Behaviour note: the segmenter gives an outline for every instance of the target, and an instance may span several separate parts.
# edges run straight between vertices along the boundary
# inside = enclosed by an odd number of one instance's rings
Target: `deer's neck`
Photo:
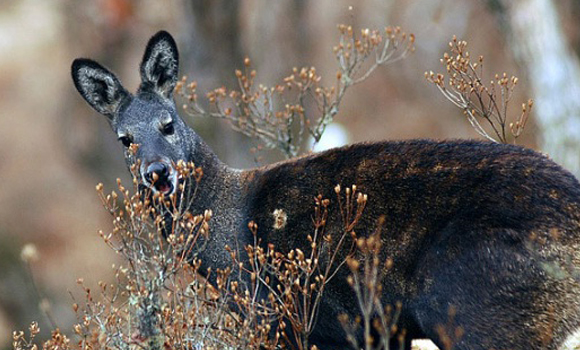
[[[232,266],[230,254],[225,249],[226,245],[234,249],[249,244],[247,225],[244,218],[244,203],[246,199],[243,194],[242,189],[241,171],[230,168],[218,159],[214,152],[200,139],[193,153],[193,160],[196,166],[202,168],[204,174],[194,190],[195,194],[190,209],[193,214],[200,214],[209,209],[214,213],[210,222],[210,231],[208,241],[198,242],[198,246],[203,247],[198,256],[202,261],[202,270],[211,267],[214,274],[217,267],[222,269]]]

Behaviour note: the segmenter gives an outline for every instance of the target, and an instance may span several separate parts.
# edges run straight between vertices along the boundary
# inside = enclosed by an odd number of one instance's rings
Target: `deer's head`
[[[175,164],[180,160],[189,161],[192,145],[190,131],[182,119],[178,116],[172,94],[178,80],[178,51],[174,40],[170,34],[161,30],[149,40],[140,67],[141,83],[135,96],[128,92],[113,73],[91,59],[76,59],[72,65],[72,76],[77,90],[93,109],[107,117],[110,124],[118,139],[125,147],[125,155],[128,165],[138,164],[138,174],[141,182],[155,191],[168,195],[175,191],[179,180]]]

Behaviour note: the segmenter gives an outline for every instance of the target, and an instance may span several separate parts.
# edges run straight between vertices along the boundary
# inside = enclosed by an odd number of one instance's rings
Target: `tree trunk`
[[[549,0],[492,0],[488,2],[498,15],[508,37],[509,44],[519,65],[523,68],[531,86],[534,102],[535,116],[539,127],[540,148],[556,161],[578,177],[580,173],[580,65],[576,56],[567,42],[562,30],[558,14],[553,1]]]

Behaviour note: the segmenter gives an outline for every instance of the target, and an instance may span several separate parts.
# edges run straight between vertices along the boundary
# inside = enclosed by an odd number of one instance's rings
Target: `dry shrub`
[[[315,142],[319,141],[327,126],[338,113],[340,104],[348,88],[365,80],[377,67],[398,61],[414,51],[414,35],[405,33],[398,27],[388,27],[381,31],[364,29],[357,33],[352,26],[339,25],[339,44],[333,48],[338,67],[334,86],[321,86],[321,78],[314,67],[294,68],[291,74],[280,83],[271,87],[255,83],[257,72],[251,68],[251,62],[249,58],[244,59],[244,71],[239,70],[235,72],[239,86],[229,91],[223,86],[206,94],[211,108],[205,110],[198,101],[197,85],[195,81],[188,83],[185,76],[176,87],[176,91],[186,102],[183,106],[185,113],[195,117],[204,116],[224,119],[228,120],[233,129],[259,141],[268,149],[278,148],[288,159],[310,150],[310,146],[304,149],[304,136],[310,136]]]
[[[354,186],[344,189],[335,186],[336,199],[341,213],[343,231],[326,233],[329,200],[320,196],[314,197],[313,232],[307,236],[309,250],[294,249],[285,254],[276,251],[274,246],[257,241],[257,224],[250,222],[249,227],[255,238],[253,244],[243,248],[249,259],[246,263],[241,261],[239,252],[229,246],[234,265],[226,270],[206,271],[215,274],[215,284],[211,285],[198,274],[202,262],[195,257],[201,243],[212,234],[209,230],[212,212],[194,215],[188,211],[204,172],[192,163],[181,163],[176,166],[183,181],[178,192],[168,198],[141,188],[135,175],[132,192],[118,182],[118,189],[105,195],[102,184],[96,187],[105,208],[112,215],[114,228],[110,233],[99,232],[103,241],[123,258],[121,266],[114,266],[116,280],[112,283],[99,282],[97,288],[88,287],[82,279],[77,280],[84,291],[84,300],[74,302],[73,307],[80,321],[74,327],[74,342],[55,329],[51,339],[42,344],[45,350],[82,349],[243,349],[273,349],[281,345],[302,350],[311,349],[308,339],[314,328],[326,285],[347,262],[337,252],[346,250],[349,259],[355,256],[357,238],[354,229],[363,214],[368,197]],[[23,332],[14,332],[14,350],[34,350],[38,347],[34,342],[39,326],[32,324],[28,339]],[[137,162],[132,168],[134,176],[138,167]]]
[[[470,123],[478,134],[487,139],[494,142],[508,143],[512,139],[514,143],[522,133],[527,123],[533,104],[532,99],[522,104],[521,113],[513,122],[509,122],[508,107],[519,78],[513,76],[509,76],[505,73],[501,74],[496,74],[487,86],[483,81],[484,58],[480,55],[474,63],[467,49],[467,41],[459,41],[455,36],[449,44],[450,52],[446,52],[440,61],[445,67],[448,76],[442,73],[426,72],[425,76],[429,82],[433,83],[447,99],[462,110]],[[479,121],[485,121],[484,125]]]

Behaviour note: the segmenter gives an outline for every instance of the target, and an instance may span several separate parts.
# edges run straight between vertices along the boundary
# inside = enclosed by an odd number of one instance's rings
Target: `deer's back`
[[[439,142],[424,140],[358,144],[275,164],[246,173],[243,192],[247,194],[245,217],[258,223],[261,232],[267,233],[269,242],[274,243],[282,251],[305,245],[305,236],[313,230],[314,197],[319,194],[330,200],[327,233],[339,232],[342,224],[335,186],[339,185],[344,189],[357,184],[357,190],[368,195],[368,202],[363,217],[355,229],[360,234],[365,235],[375,229],[377,220],[381,216],[385,218],[384,238],[394,244],[388,247],[396,255],[421,248],[424,240],[429,240],[451,222],[463,221],[467,224],[512,229],[525,235],[535,230],[555,228],[576,234],[578,226],[578,210],[580,206],[580,186],[572,175],[550,160],[537,152],[516,146],[474,141],[451,141]],[[276,210],[288,217],[283,227],[276,224]]]

